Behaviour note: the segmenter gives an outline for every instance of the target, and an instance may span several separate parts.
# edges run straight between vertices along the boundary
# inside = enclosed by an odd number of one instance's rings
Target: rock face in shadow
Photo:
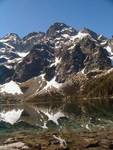
[[[15,80],[21,82],[25,81],[35,76],[37,76],[43,73],[45,69],[50,63],[51,60],[53,56],[52,57],[51,48],[47,45],[43,44],[39,44],[35,46],[30,52],[23,60],[22,62],[17,65],[13,78]]]

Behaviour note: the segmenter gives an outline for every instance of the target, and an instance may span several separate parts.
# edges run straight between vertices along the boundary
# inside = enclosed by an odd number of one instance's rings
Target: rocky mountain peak
[[[35,38],[40,38],[44,36],[46,34],[43,32],[32,32],[27,35],[28,36],[23,37],[23,41],[28,40]]]
[[[11,33],[7,34],[2,38],[0,40],[3,40],[5,42],[13,42],[20,41],[22,39],[15,33]]]
[[[64,34],[75,35],[77,32],[75,29],[63,23],[53,23],[55,24],[51,25],[47,31],[47,36],[52,37],[56,37],[62,34]]]

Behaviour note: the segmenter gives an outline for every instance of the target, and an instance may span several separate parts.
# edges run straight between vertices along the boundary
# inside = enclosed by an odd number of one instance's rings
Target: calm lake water
[[[59,130],[57,131],[66,130],[74,130],[78,131],[83,130],[92,130],[96,128],[100,128],[111,127],[113,126],[112,115],[111,111],[109,117],[105,117],[101,112],[101,108],[99,113],[90,113],[88,114],[82,107],[82,111],[81,113],[81,109],[77,108],[75,104],[69,103],[70,104],[65,104],[58,102],[53,103],[55,104],[47,103],[42,103],[38,104],[34,103],[30,104],[23,104],[25,103],[19,104],[7,104],[1,103],[0,106],[0,135],[7,134],[14,132],[24,131],[25,132],[42,132],[46,130]]]

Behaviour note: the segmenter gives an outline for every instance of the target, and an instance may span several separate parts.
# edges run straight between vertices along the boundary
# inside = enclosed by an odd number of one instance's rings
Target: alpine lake
[[[83,106],[79,107],[75,104],[71,102],[65,103],[60,101],[52,103],[47,102],[33,103],[12,103],[6,102],[8,103],[1,102],[0,105],[0,150],[16,150],[20,149],[41,150],[43,149],[48,150],[61,150],[65,149],[70,150],[86,150],[84,149],[93,150],[101,150],[113,148],[113,113],[112,106],[107,106],[99,105],[96,108],[92,107],[87,107],[87,109]]]

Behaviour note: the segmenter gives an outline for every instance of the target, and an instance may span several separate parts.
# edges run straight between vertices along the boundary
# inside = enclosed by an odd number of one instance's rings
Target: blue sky
[[[111,37],[113,34],[113,0],[0,0],[0,37],[1,37],[6,34],[11,32],[19,34],[21,36],[23,36],[30,32],[37,31],[46,31],[50,25],[54,23],[55,22],[63,22],[74,27],[78,29],[85,27],[89,28],[93,30],[98,33],[103,34],[108,37]]]

